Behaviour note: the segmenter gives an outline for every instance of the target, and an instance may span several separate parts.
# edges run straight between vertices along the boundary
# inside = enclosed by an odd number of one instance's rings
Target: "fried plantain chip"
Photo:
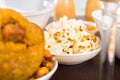
[[[30,22],[19,13],[11,9],[4,8],[0,8],[0,80],[25,80],[29,78],[37,69],[41,63],[43,58],[44,46],[44,37],[43,30],[38,26],[37,25]]]

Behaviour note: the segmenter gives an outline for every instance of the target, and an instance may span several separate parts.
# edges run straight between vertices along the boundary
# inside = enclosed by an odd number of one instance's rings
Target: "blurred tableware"
[[[5,5],[1,7],[6,8],[11,8],[16,10],[22,14],[24,16],[30,21],[38,25],[42,28],[44,28],[47,23],[48,20],[50,16],[50,14],[53,9],[53,4],[46,0],[33,0],[31,1],[27,0],[25,1],[21,0],[19,4],[18,5],[18,1],[14,0],[6,0],[2,2],[1,3],[1,4]]]
[[[119,25],[120,19],[120,14],[119,16],[120,12],[118,12],[116,16],[117,17],[116,30],[116,55],[120,60],[120,40],[119,42],[120,38],[120,34],[119,36],[120,28],[120,23]],[[102,20],[102,11],[100,10],[96,10],[92,12],[92,15],[98,27],[99,31],[100,29],[99,28],[101,28]],[[104,41],[104,44],[109,42],[105,39],[107,41]],[[104,47],[103,49],[105,49],[107,45],[105,46]],[[105,35],[104,33],[103,35]],[[105,57],[104,55],[103,57]],[[118,10],[119,10],[119,9],[118,8]],[[104,60],[103,59],[103,61],[104,61]]]
[[[119,36],[120,28],[120,6],[118,9],[116,19],[117,17],[116,26],[117,26],[116,31],[116,36],[117,34],[116,39],[116,55],[120,60],[120,40],[119,42],[120,38],[120,34]]]
[[[106,35],[108,37],[109,35],[109,31],[108,30],[106,31],[102,30],[102,11],[100,10],[96,10],[92,12],[92,15],[94,19],[99,30],[102,38],[102,52],[100,52],[105,54],[103,55],[102,56],[102,62],[104,62],[106,58],[107,49],[108,45],[107,46],[109,38],[107,38],[106,39]]]
[[[56,71],[58,67],[58,62],[56,61],[54,62],[53,63],[53,68],[50,72],[43,76],[39,78],[35,79],[36,80],[50,80],[50,79]]]
[[[54,18],[55,22],[57,19],[58,21],[60,17],[67,16],[69,18],[75,18],[75,9],[74,0],[56,0],[55,4],[54,13]]]
[[[36,11],[31,12],[29,11],[21,12],[23,16],[24,16],[30,21],[37,24],[38,25],[42,28],[44,28],[47,23],[48,20],[50,16],[50,14],[53,8],[53,6],[50,2],[46,1],[43,2],[43,7],[40,9]]]
[[[21,11],[35,11],[39,10],[43,8],[43,4],[44,0],[20,0],[19,2],[16,0],[0,0],[5,3],[3,4],[8,7],[19,9]]]
[[[97,20],[95,16],[96,15],[93,11],[93,17],[95,18],[95,22],[96,22],[99,28],[101,36],[102,42],[102,50],[100,56],[101,54],[100,63],[100,80],[105,80],[103,79],[108,80],[113,80],[114,66],[114,62],[115,48],[116,30],[115,32],[116,26],[115,28],[116,24],[116,14],[119,4],[116,2],[112,1],[112,2],[109,0],[103,0],[103,4],[104,8],[102,8],[102,20],[100,25],[99,20]],[[107,67],[107,71],[105,74],[104,69],[105,65]],[[104,64],[107,63],[107,65]]]
[[[53,10],[53,6],[50,2],[46,1],[44,1],[43,4],[43,8],[39,10],[32,12],[27,11],[25,12],[21,12],[23,15],[24,16],[30,21],[37,24],[42,28],[44,28],[45,27],[50,16],[51,11]]]

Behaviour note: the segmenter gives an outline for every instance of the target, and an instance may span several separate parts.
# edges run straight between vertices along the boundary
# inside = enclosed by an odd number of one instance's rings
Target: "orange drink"
[[[57,0],[56,4],[55,2],[54,15],[54,19],[55,21],[59,19],[60,17],[67,16],[69,18],[75,18],[75,11],[74,0]]]

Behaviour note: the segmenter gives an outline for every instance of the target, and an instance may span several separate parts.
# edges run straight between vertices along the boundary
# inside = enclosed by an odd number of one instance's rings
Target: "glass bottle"
[[[88,21],[94,21],[92,15],[91,16],[92,11],[99,9],[100,9],[100,1],[98,0],[87,0],[85,11],[85,19]]]
[[[74,0],[56,0],[54,10],[54,18],[55,22],[57,19],[58,21],[60,17],[67,16],[69,18],[75,18],[75,9]]]

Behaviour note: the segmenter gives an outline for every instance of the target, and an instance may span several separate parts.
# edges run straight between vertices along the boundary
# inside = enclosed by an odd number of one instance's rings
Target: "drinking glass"
[[[116,13],[119,6],[119,2],[118,4],[117,0],[103,0],[103,5],[104,7],[102,9],[102,22],[100,30],[102,41],[102,49],[101,53],[100,57],[101,55],[100,62],[100,78],[98,79],[103,80],[113,80],[114,66],[115,49],[115,47],[116,39],[115,41],[116,37]]]

